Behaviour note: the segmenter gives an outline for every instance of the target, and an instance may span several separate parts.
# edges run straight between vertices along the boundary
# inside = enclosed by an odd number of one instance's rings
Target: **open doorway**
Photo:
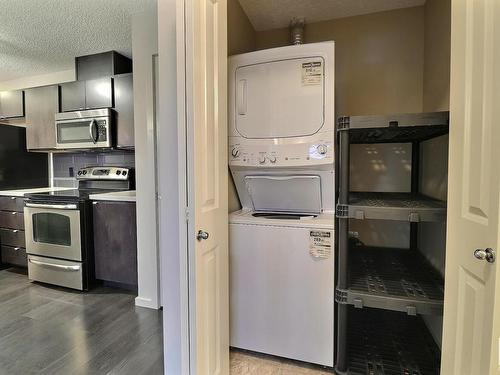
[[[335,117],[350,116],[353,126],[357,116],[375,116],[360,121],[377,122],[377,114],[388,122],[398,120],[394,114],[405,113],[440,112],[435,120],[399,118],[399,126],[433,124],[444,127],[433,136],[416,139],[402,137],[399,142],[369,144],[358,138],[348,150],[350,172],[341,172],[341,149],[336,150],[337,187],[343,176],[351,193],[419,193],[438,202],[441,219],[419,219],[419,225],[409,218],[395,219],[385,212],[385,218],[363,217],[360,208],[350,218],[347,231],[338,220],[335,227],[337,259],[335,267],[337,294],[339,300],[339,278],[345,273],[346,283],[341,289],[348,297],[349,312],[339,319],[339,308],[335,308],[335,350],[330,350],[339,372],[355,373],[355,368],[389,366],[391,360],[398,361],[389,353],[379,353],[380,358],[354,358],[352,342],[362,340],[351,335],[354,327],[344,328],[348,322],[359,318],[354,328],[361,329],[363,312],[375,314],[369,319],[376,323],[379,313],[407,325],[405,315],[412,325],[421,325],[426,332],[420,344],[401,343],[415,347],[429,340],[432,354],[422,365],[430,375],[439,372],[439,351],[441,346],[446,234],[445,205],[447,190],[447,133],[449,98],[450,2],[434,1],[391,8],[372,10],[364,13],[327,16],[329,9],[307,11],[299,1],[284,10],[273,9],[270,4],[228,0],[228,55],[244,54],[229,59],[229,151],[237,150],[229,158],[231,174],[229,185],[229,249],[230,329],[232,373],[238,374],[253,366],[276,370],[291,367],[298,371],[305,366],[310,373],[329,371],[327,363],[317,367],[304,360],[306,348],[298,355],[283,354],[285,345],[273,347],[267,335],[279,336],[278,325],[300,310],[288,304],[289,314],[281,311],[285,302],[278,297],[278,283],[286,279],[291,287],[294,275],[306,285],[304,278],[312,280],[304,260],[300,273],[293,269],[290,254],[300,241],[286,245],[288,258],[279,254],[280,241],[274,236],[293,238],[291,234],[280,234],[290,221],[278,223],[267,236],[258,234],[258,220],[244,220],[243,216],[268,209],[274,214],[285,211],[272,206],[294,191],[285,185],[277,189],[280,193],[270,202],[273,187],[267,184],[261,194],[253,179],[260,181],[267,175],[291,177],[296,174],[292,169],[280,171],[265,160],[261,169],[250,171],[243,166],[245,142],[231,140],[232,135],[241,135],[245,138],[260,138],[232,130],[235,121],[252,119],[239,108],[239,84],[256,85],[254,77],[246,77],[243,69],[231,68],[232,61],[241,60],[246,70],[251,64],[244,56],[250,57],[255,50],[275,55],[279,61],[280,48],[297,41],[296,26],[307,13],[303,34],[299,36],[305,44],[330,41],[335,41],[335,100],[329,104],[335,108]],[[262,92],[258,115],[265,116],[265,103],[280,91],[274,85],[277,77],[259,61],[259,70],[270,93]],[[346,263],[339,256],[339,237],[344,230],[349,244],[350,261]],[[303,199],[312,204],[314,199],[306,198],[308,189],[302,186],[300,196],[291,200],[296,204]],[[299,288],[290,287],[289,293],[306,304],[312,302],[300,296]],[[282,339],[292,341],[301,328],[299,323]],[[266,307],[280,315],[280,323],[273,322],[273,317],[265,317]],[[407,261],[423,263],[416,270],[411,270]],[[321,212],[329,212],[328,201],[323,198]],[[393,274],[384,269],[387,264],[399,269]],[[273,158],[273,150],[265,149],[260,154]],[[329,190],[324,177],[321,181],[322,192]],[[398,303],[382,301],[385,297],[399,299]],[[408,367],[408,371],[419,371],[415,364]],[[262,117],[252,130],[266,122]],[[260,206],[258,199],[265,200],[268,206]],[[284,110],[275,104],[272,111]],[[308,245],[302,245],[305,254],[309,251]],[[363,348],[360,355],[365,356],[368,349]],[[286,277],[282,273],[283,269],[291,272]],[[324,282],[320,285],[327,291],[328,285]],[[425,267],[427,276],[419,275]],[[288,121],[289,129],[294,129],[293,123]],[[369,248],[379,252],[362,252]],[[306,335],[300,335],[311,346]],[[297,103],[289,113],[301,106]],[[280,120],[273,118],[273,127]],[[335,147],[342,147],[336,138]],[[271,324],[267,327],[259,318]],[[404,249],[415,251],[407,254]]]
[[[331,222],[334,227],[333,238],[335,254],[327,259],[336,260],[330,271],[349,276],[344,277],[349,283],[358,278],[365,290],[356,290],[349,284],[339,289],[340,280],[332,276],[327,283],[322,283],[321,287],[331,288],[329,306],[333,311],[329,324],[333,325],[332,347],[329,364],[264,348],[266,343],[252,346],[237,342],[234,337],[229,337],[227,344],[232,345],[233,373],[245,371],[252,367],[261,371],[280,371],[293,365],[296,372],[306,370],[333,372],[333,365],[343,361],[353,372],[356,368],[356,362],[350,362],[354,357],[349,342],[361,342],[347,338],[353,328],[347,329],[349,319],[339,320],[339,310],[349,310],[348,316],[358,316],[375,311],[373,317],[374,321],[387,320],[391,323],[402,321],[400,336],[405,336],[406,328],[418,320],[419,332],[424,332],[423,340],[411,342],[411,350],[407,350],[408,356],[397,359],[399,364],[409,371],[418,371],[412,358],[418,357],[420,352],[416,347],[429,348],[430,361],[422,364],[431,375],[439,371],[440,344],[442,327],[443,290],[445,221],[445,205],[447,185],[447,143],[449,80],[449,29],[450,11],[449,2],[408,3],[404,6],[393,7],[387,2],[387,8],[367,10],[357,13],[347,13],[341,16],[337,13],[326,18],[306,18],[303,35],[294,35],[304,42],[294,50],[311,48],[330,40],[335,41],[335,98],[328,108],[335,112],[332,116],[337,128],[335,132],[349,129],[349,123],[365,131],[367,122],[373,127],[388,128],[388,134],[403,127],[418,127],[417,131],[395,136],[391,139],[381,137],[373,146],[361,136],[347,139],[353,144],[342,157],[338,133],[332,137],[335,159],[333,165],[336,169],[331,178],[337,185],[330,195],[321,196],[326,190],[315,188],[316,184],[326,188],[328,178],[322,179],[320,172],[316,173],[318,180],[307,175],[307,168],[303,168],[300,173],[285,172],[281,174],[269,171],[280,171],[275,166],[278,161],[291,162],[291,158],[281,157],[271,148],[284,145],[282,138],[273,133],[290,112],[296,115],[287,118],[288,128],[284,126],[285,131],[293,132],[298,119],[303,113],[296,113],[297,108],[307,102],[308,98],[280,117],[279,111],[290,103],[273,99],[273,94],[278,92],[283,96],[294,94],[294,86],[287,90],[273,86],[287,71],[286,62],[294,60],[297,56],[286,56],[280,59],[279,54],[292,49],[289,26],[292,16],[287,16],[281,24],[272,23],[286,11],[266,8],[266,4],[247,4],[243,1],[229,1],[228,6],[228,55],[239,55],[229,59],[228,96],[228,148],[224,168],[229,164],[232,178],[229,182],[227,197],[229,220],[225,230],[229,230],[229,296],[229,305],[239,298],[246,299],[247,306],[239,310],[231,305],[228,320],[219,314],[206,315],[201,322],[205,330],[216,320],[222,324],[229,322],[229,336],[236,332],[235,326],[241,327],[240,333],[247,338],[263,332],[270,335],[279,324],[270,324],[267,328],[262,329],[266,322],[276,322],[275,317],[261,319],[259,327],[255,319],[265,315],[262,303],[267,303],[270,309],[279,312],[283,305],[273,305],[276,301],[277,283],[288,279],[272,280],[281,270],[290,271],[290,257],[282,256],[271,260],[270,252],[291,238],[292,234],[281,229],[290,227],[290,223],[299,223],[303,225],[314,216],[318,217],[326,211],[327,203],[333,203],[329,208],[332,217]],[[170,328],[175,331],[173,349],[181,350],[182,356],[177,350],[175,359],[167,348],[166,357],[172,356],[171,363],[182,362],[184,366],[200,366],[223,363],[224,359],[219,363],[216,358],[223,358],[227,348],[224,334],[221,341],[213,341],[215,336],[203,336],[198,340],[199,330],[190,331],[189,327],[200,323],[195,316],[197,307],[189,304],[207,302],[211,312],[217,311],[213,302],[219,298],[224,299],[224,291],[213,287],[221,280],[211,277],[203,280],[208,282],[200,287],[195,259],[210,253],[204,265],[213,264],[207,261],[218,258],[208,242],[218,234],[208,230],[202,225],[190,223],[199,208],[189,195],[189,180],[204,181],[210,174],[198,169],[199,174],[194,173],[196,165],[189,157],[184,160],[183,155],[189,154],[191,149],[201,154],[207,150],[194,147],[200,145],[207,146],[207,139],[226,145],[225,141],[213,136],[201,137],[198,144],[191,138],[203,129],[213,131],[212,123],[204,120],[212,116],[198,117],[198,123],[193,120],[193,108],[222,109],[214,99],[219,93],[223,99],[226,91],[219,75],[215,80],[212,76],[196,75],[215,62],[214,56],[220,57],[212,49],[215,38],[208,38],[204,41],[205,33],[213,25],[211,16],[215,15],[226,18],[218,6],[225,3],[210,3],[210,11],[187,1],[185,7],[178,7],[177,12],[183,12],[178,36],[185,36],[189,42],[177,46],[181,61],[177,68],[178,85],[187,89],[178,91],[177,101],[188,116],[181,112],[181,126],[168,134],[177,142],[181,139],[182,147],[171,142],[171,146],[181,148],[170,153],[172,170],[176,171],[181,185],[173,186],[171,192],[187,203],[188,211],[185,206],[170,206],[175,217],[188,221],[187,228],[173,228],[172,234],[179,240],[174,244],[181,248],[181,253],[170,259],[172,264],[181,264],[181,270],[170,268],[173,288],[167,292],[176,304],[170,306],[176,309],[165,314],[173,319]],[[384,215],[384,199],[374,199],[360,209],[348,210],[352,202],[349,193],[370,193],[393,194],[398,203],[396,210],[401,216]],[[360,261],[368,268],[376,267],[375,272],[363,272],[356,274],[349,269],[349,262],[340,256],[339,245],[343,241],[345,246],[352,246],[355,253],[361,253],[367,248],[375,249],[384,248],[378,253],[372,253],[373,263],[362,256]],[[419,273],[411,273],[410,266],[393,259],[409,255],[415,257],[429,271],[432,286],[430,294],[422,285],[427,281],[418,279]],[[267,241],[263,238],[271,235],[251,234],[237,234],[237,227],[247,231],[256,230],[256,219],[261,219],[275,229],[273,233],[282,235]],[[315,61],[300,64],[299,74],[294,75],[298,82],[312,83],[311,97],[314,97],[314,85],[318,83],[307,74],[315,75]],[[360,366],[368,369],[384,367],[383,357],[367,358],[365,347]],[[261,281],[260,290],[267,300],[257,302],[254,310],[249,301],[256,296],[255,290],[247,294],[246,287],[253,287]],[[301,247],[303,252],[312,257],[310,243],[296,240],[284,246],[293,249]],[[334,212],[342,189],[347,194],[349,201],[340,205],[347,211]],[[267,134],[272,140],[265,150],[250,150],[251,146],[256,146]],[[196,346],[210,341],[217,350],[204,352],[202,347],[189,347],[193,341]],[[235,247],[245,248],[244,255],[251,255],[243,260],[232,257],[236,252]],[[393,274],[383,275],[387,263],[400,273],[393,280]],[[345,160],[346,156],[352,160],[347,165],[349,172],[339,170],[341,157]],[[293,336],[295,327],[291,327],[289,335],[281,338],[296,343],[301,340]],[[318,64],[319,85],[325,77],[325,65]],[[297,1],[295,9],[292,5],[285,10],[295,13],[305,12]],[[307,152],[323,154],[321,144],[316,144],[314,148],[309,148]],[[211,190],[203,198],[215,196],[215,192],[225,191],[225,185],[217,190]],[[270,61],[284,63],[277,70],[268,67]],[[263,167],[260,172],[247,173],[248,168],[243,166]],[[219,159],[212,154],[213,149],[209,149],[207,164]],[[260,104],[255,114],[249,115],[247,110],[256,103]],[[244,124],[244,120],[254,116],[260,120],[254,124]],[[283,316],[285,321],[298,310],[291,308]],[[286,203],[280,204],[293,194],[294,189],[301,191]],[[266,89],[254,91],[254,80]],[[199,295],[188,294],[188,290],[198,293],[207,300],[195,300]],[[320,198],[302,200],[302,193]],[[193,24],[201,28],[200,35],[193,33]],[[414,199],[421,195],[426,196],[422,205]],[[362,319],[364,323],[355,324],[354,328],[362,325],[367,326],[370,319]],[[391,283],[398,284],[397,292],[392,294]],[[242,319],[240,324],[235,322],[248,311],[253,312]],[[297,297],[296,291],[290,289],[286,292],[292,297]],[[248,277],[242,283],[234,280],[241,276]],[[241,124],[234,125],[235,119],[242,115]],[[430,133],[419,134],[421,128],[430,129]],[[201,362],[195,357],[201,351],[204,356]],[[199,60],[192,56],[206,59],[207,65],[203,65],[204,60],[198,65]],[[372,207],[383,209],[374,216]],[[350,226],[341,229],[341,219]],[[265,250],[258,260],[255,256],[260,250]],[[403,198],[410,197],[410,203],[395,193],[403,193]],[[218,124],[225,123],[225,111]],[[271,114],[277,116],[270,121],[265,116]],[[286,276],[300,279],[295,272]],[[209,371],[217,372],[220,368],[215,365]],[[336,118],[341,117],[345,121],[338,124]],[[429,207],[436,215],[427,215]],[[276,111],[269,110],[269,102],[273,105]],[[318,206],[320,213],[309,208]],[[290,212],[282,207],[295,207]],[[202,93],[199,86],[209,88]],[[411,112],[413,115],[392,115]],[[208,86],[200,85],[205,78]],[[429,343],[429,347],[420,345],[421,342]],[[294,25],[300,24],[300,20],[294,19]],[[390,352],[388,362],[395,357]],[[342,365],[337,371],[346,372]],[[273,60],[271,56],[274,52],[278,57]],[[245,139],[235,142],[237,136]],[[340,180],[341,173],[348,178]],[[381,324],[372,324],[378,327],[386,327]],[[323,57],[317,51],[315,57]],[[308,230],[309,237],[315,231]],[[237,275],[230,273],[240,269]],[[432,53],[438,49],[442,54]],[[376,340],[382,344],[389,341]],[[301,54],[300,59],[309,57]],[[182,194],[188,190],[188,197]],[[201,35],[202,41],[195,39]],[[333,216],[340,216],[336,221]],[[290,185],[282,184],[290,181]],[[299,139],[301,134],[295,134]],[[187,248],[187,254],[182,252]],[[332,285],[337,286],[337,292]],[[321,15],[328,13],[324,10]],[[198,124],[198,129],[193,124]]]

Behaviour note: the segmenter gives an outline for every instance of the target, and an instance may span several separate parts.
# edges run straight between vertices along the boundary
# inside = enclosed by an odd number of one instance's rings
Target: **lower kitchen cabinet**
[[[136,223],[136,206],[134,202],[107,201],[93,201],[93,208],[94,245],[95,263],[95,269],[96,279],[116,283],[128,288],[133,289],[137,289],[137,246]]]
[[[0,251],[2,264],[13,265],[24,267],[27,267],[27,259],[25,247],[24,214],[23,216],[24,199],[21,197],[6,197],[2,196],[0,199]]]

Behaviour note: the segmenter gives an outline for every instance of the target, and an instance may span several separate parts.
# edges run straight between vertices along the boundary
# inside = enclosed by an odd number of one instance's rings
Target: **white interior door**
[[[191,373],[201,375],[229,374],[228,270],[227,147],[227,17],[226,0],[185,0],[186,28],[186,106],[189,209],[191,213],[188,224],[190,268],[189,300],[191,341],[190,345]]]
[[[488,255],[485,249],[499,250],[499,202],[500,116],[500,0],[452,0],[451,104],[448,216],[448,225],[443,346],[441,375],[485,375],[500,374],[499,352],[500,328],[500,290],[497,275],[498,261],[491,263],[487,261]]]

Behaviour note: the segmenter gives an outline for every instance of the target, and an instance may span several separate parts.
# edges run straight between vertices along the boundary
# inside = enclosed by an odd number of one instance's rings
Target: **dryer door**
[[[296,137],[313,135],[321,129],[324,123],[325,92],[324,87],[324,59],[320,57],[310,57],[269,62],[239,67],[236,71],[236,76],[234,81],[236,126],[238,133],[245,138],[258,139]]]
[[[319,214],[321,211],[321,180],[319,176],[296,176],[246,176],[245,181],[247,189],[253,205],[253,209],[258,212],[283,212],[303,214]]]

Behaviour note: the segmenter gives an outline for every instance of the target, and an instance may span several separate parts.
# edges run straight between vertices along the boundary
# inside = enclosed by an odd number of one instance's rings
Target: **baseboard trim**
[[[149,298],[137,297],[135,299],[135,305],[141,307],[149,308],[158,310],[160,307],[158,303],[156,303],[150,299]]]

